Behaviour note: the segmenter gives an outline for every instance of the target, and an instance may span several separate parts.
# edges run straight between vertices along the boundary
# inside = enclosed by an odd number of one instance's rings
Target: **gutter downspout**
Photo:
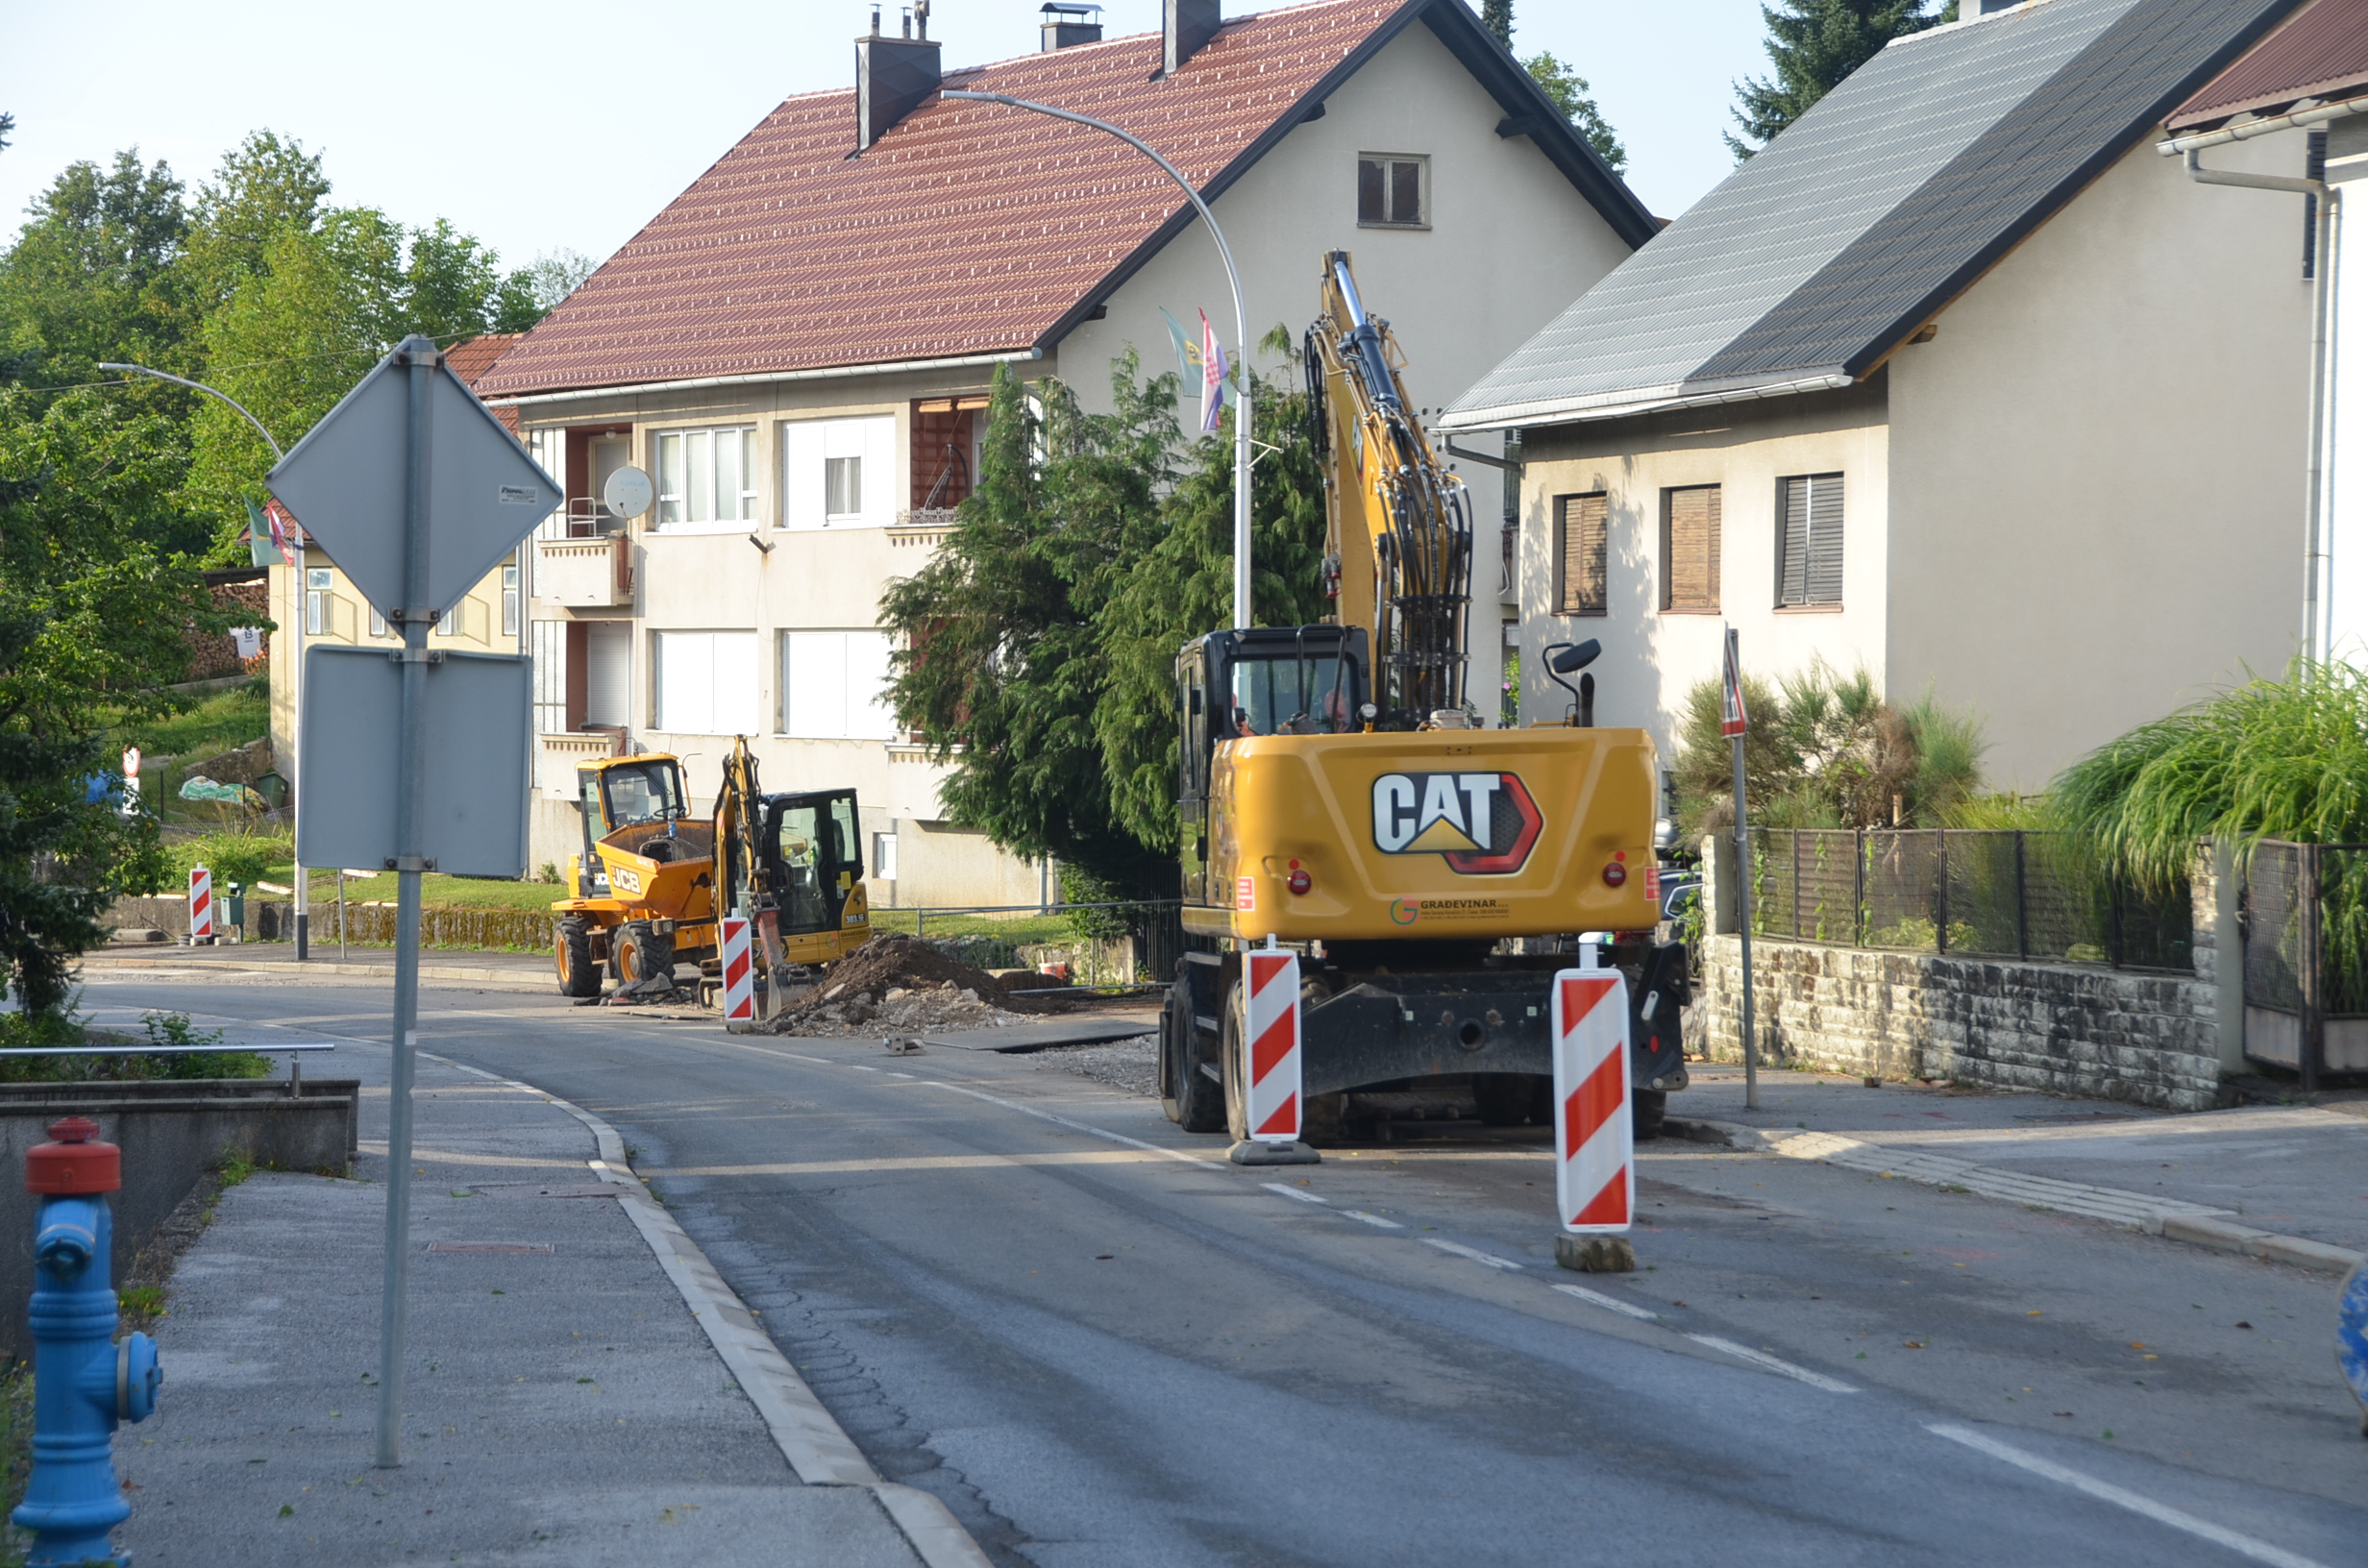
[[[2200,147],[2245,138],[2235,130],[2158,143],[2158,151],[2168,157],[2183,153],[2188,178],[2199,184],[2305,194],[2317,199],[2314,250],[2304,607],[2301,645],[2304,659],[2319,664],[2328,658],[2331,618],[2323,605],[2327,428],[2330,403],[2331,319],[2333,291],[2336,189],[2324,180],[2257,175],[2208,169],[2200,164]],[[2368,109],[2366,98],[2302,114],[2284,116],[2278,122],[2257,122],[2268,129],[2283,129],[2345,116]]]

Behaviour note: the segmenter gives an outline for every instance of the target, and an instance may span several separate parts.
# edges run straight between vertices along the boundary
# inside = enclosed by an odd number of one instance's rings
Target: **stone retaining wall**
[[[1755,1024],[1762,1063],[1893,1078],[1943,1078],[1987,1086],[2105,1097],[2176,1110],[2206,1110],[2218,1102],[2225,1051],[2219,955],[2218,882],[2208,855],[2195,875],[2194,972],[2175,973],[1846,947],[1753,937]],[[1719,883],[1732,852],[1715,857],[1706,894],[1714,928],[1697,960],[1696,1000],[1686,1017],[1687,1049],[1718,1061],[1740,1061],[1740,940]]]

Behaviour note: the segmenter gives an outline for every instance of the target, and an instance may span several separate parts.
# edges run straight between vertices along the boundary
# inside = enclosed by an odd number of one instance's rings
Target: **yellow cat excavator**
[[[744,737],[736,737],[713,810],[707,820],[689,819],[678,759],[652,752],[581,764],[578,772],[584,846],[566,865],[567,897],[556,902],[555,968],[562,993],[581,998],[601,994],[604,968],[622,986],[668,975],[683,961],[713,969],[719,955],[719,915],[741,915],[752,920],[752,951],[770,1007],[777,1005],[802,967],[822,968],[860,946],[871,938],[854,790],[765,796]]]
[[[1345,252],[1323,258],[1320,313],[1303,342],[1314,444],[1326,471],[1329,617],[1318,625],[1216,630],[1186,644],[1175,664],[1181,741],[1179,807],[1186,952],[1162,1016],[1160,1083],[1166,1113],[1189,1130],[1247,1137],[1244,951],[1271,938],[1301,954],[1303,1126],[1317,1139],[1356,1132],[1375,1115],[1356,1095],[1468,1083],[1482,1118],[1499,1126],[1547,1118],[1551,1096],[1549,974],[1573,962],[1553,940],[1593,930],[1617,934],[1608,958],[1630,975],[1636,1119],[1641,1135],[1657,1131],[1668,1090],[1686,1085],[1677,1020],[1686,983],[1684,948],[1660,943],[1654,743],[1642,729],[1592,727],[1592,675],[1581,690],[1560,680],[1595,656],[1595,644],[1552,646],[1546,666],[1575,699],[1566,723],[1513,730],[1484,728],[1464,694],[1472,526],[1464,483],[1439,461],[1406,394],[1389,324],[1364,310]]]

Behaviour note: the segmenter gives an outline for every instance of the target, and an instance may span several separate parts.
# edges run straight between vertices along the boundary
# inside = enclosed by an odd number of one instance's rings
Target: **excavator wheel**
[[[618,930],[616,947],[620,981],[629,986],[654,976],[672,977],[675,959],[675,945],[672,933],[659,935],[648,920],[628,921]]]
[[[601,972],[591,954],[591,933],[588,921],[572,918],[557,921],[554,960],[562,995],[580,998],[600,995],[602,986]]]
[[[1163,1109],[1185,1132],[1211,1133],[1223,1129],[1225,1114],[1221,1087],[1200,1069],[1207,1059],[1198,1047],[1190,985],[1180,980],[1171,988],[1161,1034],[1167,1080],[1163,1095]]]
[[[1666,1108],[1667,1090],[1633,1090],[1631,1105],[1633,1136],[1638,1142],[1662,1137]]]

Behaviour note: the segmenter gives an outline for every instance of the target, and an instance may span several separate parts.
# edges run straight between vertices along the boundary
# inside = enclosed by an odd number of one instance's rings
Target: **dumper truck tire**
[[[617,932],[619,977],[623,984],[629,985],[654,977],[672,978],[675,961],[675,945],[672,933],[658,934],[648,920],[627,921]]]
[[[562,995],[579,998],[598,996],[602,988],[602,973],[592,956],[590,928],[588,921],[570,918],[557,921],[555,943],[555,964]]]
[[[1478,1115],[1485,1125],[1492,1127],[1517,1127],[1529,1119],[1534,1096],[1534,1075],[1508,1073],[1481,1073],[1473,1075],[1472,1090]]]

